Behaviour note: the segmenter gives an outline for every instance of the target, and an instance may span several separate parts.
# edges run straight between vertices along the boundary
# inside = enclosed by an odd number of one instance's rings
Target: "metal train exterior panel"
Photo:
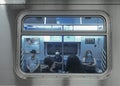
[[[120,82],[119,71],[120,71],[119,64],[119,53],[120,49],[119,44],[120,44],[119,35],[119,26],[120,18],[119,16],[120,12],[119,7],[120,9],[119,0],[111,1],[106,1],[108,0],[103,1],[99,1],[95,0],[91,2],[87,0],[83,1],[74,0],[76,1],[71,0],[63,1],[65,0],[57,1],[52,0],[50,1],[37,1],[39,0],[31,1],[33,0],[27,1],[24,0],[20,1],[12,1],[3,0],[0,5],[0,27],[1,25],[0,37],[0,86],[37,86],[35,85],[44,86],[81,86],[79,85],[86,86],[115,86],[113,85],[119,86]],[[70,69],[68,69],[68,61],[71,56],[77,57],[82,66],[78,67],[76,71],[73,68],[71,71],[72,63],[75,65],[74,58],[71,63]],[[90,72],[91,68],[86,68],[84,63],[88,61],[92,61],[90,65],[96,62],[95,71]],[[92,57],[95,57],[95,62],[93,58],[93,60],[89,60],[82,59],[86,56],[88,56],[91,54],[88,52],[92,52]],[[28,57],[32,57],[33,52],[38,57],[38,61],[27,58]],[[34,68],[39,62],[40,66],[38,70],[34,70]],[[57,55],[60,54],[62,58],[58,59],[54,56]],[[49,60],[48,57],[52,57],[52,60]],[[79,72],[79,70],[78,69],[82,67],[83,71],[81,68]]]

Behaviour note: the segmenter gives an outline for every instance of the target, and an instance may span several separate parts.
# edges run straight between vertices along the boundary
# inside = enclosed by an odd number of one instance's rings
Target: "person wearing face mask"
[[[62,62],[62,58],[59,51],[57,49],[55,53],[54,60],[56,62]]]
[[[96,60],[92,55],[92,51],[91,50],[87,50],[86,53],[85,57],[83,57],[82,64],[84,65],[84,69],[85,69],[87,73],[95,73],[96,71]]]
[[[53,70],[56,72],[58,72],[62,71],[62,56],[60,54],[59,50],[56,50],[54,58],[54,63],[53,63],[55,67]]]

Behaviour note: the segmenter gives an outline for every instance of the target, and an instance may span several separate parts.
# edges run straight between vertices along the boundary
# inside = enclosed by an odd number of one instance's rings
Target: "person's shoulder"
[[[30,60],[32,58],[30,57],[29,57],[25,60]]]

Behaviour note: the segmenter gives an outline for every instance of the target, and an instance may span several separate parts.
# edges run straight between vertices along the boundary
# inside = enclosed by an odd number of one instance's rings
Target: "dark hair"
[[[49,56],[44,59],[44,64],[48,65],[50,69],[50,67],[51,67],[53,63],[53,59],[51,58],[54,58]]]
[[[36,54],[36,50],[31,50],[33,51],[29,51],[31,52],[29,53]]]
[[[81,62],[77,56],[73,55],[71,56],[69,56],[67,62],[66,67],[66,71],[67,71],[71,73],[81,73],[82,71],[82,66]]]

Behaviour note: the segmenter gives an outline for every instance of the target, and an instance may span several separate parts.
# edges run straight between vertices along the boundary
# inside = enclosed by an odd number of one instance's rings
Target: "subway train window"
[[[53,75],[59,73],[60,75],[62,74],[66,75],[71,74],[77,74],[81,76],[88,75],[94,76],[94,75],[98,76],[105,73],[109,71],[110,67],[110,58],[111,60],[110,53],[111,55],[110,46],[110,35],[109,18],[107,15],[97,14],[95,15],[94,13],[89,15],[88,14],[76,15],[76,16],[64,14],[54,15],[45,16],[38,14],[34,14],[34,11],[33,14],[29,13],[26,16],[26,14],[18,19],[19,23],[17,33],[18,31],[17,48],[18,52],[17,53],[16,63],[17,67],[16,67],[22,74],[27,76],[30,77],[35,74],[40,75],[49,74]]]

